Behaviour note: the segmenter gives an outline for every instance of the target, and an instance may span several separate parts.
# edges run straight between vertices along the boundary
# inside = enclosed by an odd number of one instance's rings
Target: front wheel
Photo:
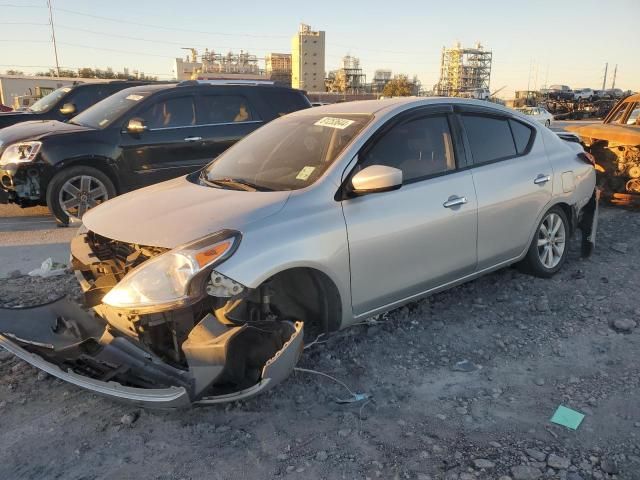
[[[561,208],[556,206],[546,212],[539,224],[526,256],[523,260],[521,264],[524,270],[531,274],[539,277],[548,278],[552,276],[559,271],[566,259],[568,248],[569,224],[566,216],[564,212]]]
[[[86,166],[75,166],[61,171],[54,175],[48,185],[46,195],[47,204],[50,211],[61,225],[67,225],[72,222],[79,222],[86,211],[116,196],[116,190],[111,179],[100,170]]]

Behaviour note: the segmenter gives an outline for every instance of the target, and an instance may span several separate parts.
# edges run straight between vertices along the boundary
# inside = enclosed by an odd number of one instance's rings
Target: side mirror
[[[403,179],[403,175],[401,170],[396,168],[382,165],[373,165],[363,169],[354,175],[351,180],[352,189],[352,193],[356,195],[360,195],[372,193],[383,192],[399,189],[402,185]]]
[[[76,113],[76,106],[72,103],[65,103],[60,109],[60,113],[66,116],[70,116]]]
[[[144,123],[143,119],[137,118],[132,118],[127,122],[126,130],[131,134],[140,134],[147,130],[148,128]]]

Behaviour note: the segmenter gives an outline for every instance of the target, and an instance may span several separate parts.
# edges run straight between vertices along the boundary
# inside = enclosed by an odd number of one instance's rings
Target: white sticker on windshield
[[[141,95],[131,94],[127,96],[126,99],[136,101],[142,100],[141,99],[144,97]]]
[[[304,181],[308,179],[315,169],[317,167],[310,166],[306,166],[297,174],[296,179]]]
[[[340,118],[332,117],[324,117],[317,122],[313,125],[322,126],[339,129],[345,129],[355,122],[354,121]]]
[[[102,126],[106,124],[107,122],[108,124],[108,119],[104,119],[99,122],[99,126]]]

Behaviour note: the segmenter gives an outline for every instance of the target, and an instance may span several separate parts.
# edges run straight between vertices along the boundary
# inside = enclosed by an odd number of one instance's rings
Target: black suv
[[[125,81],[122,80],[98,83],[77,83],[59,88],[40,99],[27,109],[5,113],[0,113],[0,128],[27,121],[40,120],[51,120],[66,121],[81,112],[100,101],[121,90],[138,85],[143,85],[150,82],[132,81]]]
[[[47,205],[59,222],[65,224],[78,219],[89,209],[121,193],[193,172],[201,168],[237,141],[271,120],[290,112],[311,107],[303,91],[262,83],[240,84],[236,83],[187,81],[176,84],[153,84],[125,89],[107,98],[65,123],[54,121],[27,122],[0,130],[0,203],[12,202],[22,206]]]

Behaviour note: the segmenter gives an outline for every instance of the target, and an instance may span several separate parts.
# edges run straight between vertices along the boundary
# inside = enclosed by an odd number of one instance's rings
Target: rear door
[[[496,114],[494,110],[488,111],[464,106],[459,117],[465,134],[465,145],[472,162],[472,171],[478,203],[478,271],[513,259],[522,253],[528,245],[538,217],[552,198],[552,169],[541,138],[536,138],[536,129],[507,115]]]
[[[264,122],[250,97],[239,92],[218,93],[214,91],[199,94],[197,104],[197,136],[201,137],[197,145],[200,150],[200,166],[207,164],[239,140],[261,126]]]
[[[477,209],[471,171],[460,169],[464,164],[462,147],[456,149],[449,112],[441,108],[424,110],[404,119],[378,133],[360,155],[357,170],[372,165],[383,165],[399,168],[403,173],[403,186],[397,190],[345,199],[342,203],[348,234],[350,258],[353,309],[355,315],[362,315],[373,310],[409,299],[431,289],[472,273],[476,265],[476,241]]]

